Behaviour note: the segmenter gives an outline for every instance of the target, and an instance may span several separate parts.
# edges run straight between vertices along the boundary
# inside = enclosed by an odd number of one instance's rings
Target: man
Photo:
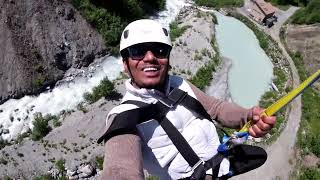
[[[106,140],[106,148],[103,173],[103,179],[144,179],[143,168],[161,179],[187,179],[194,176],[197,166],[192,167],[187,157],[174,143],[177,133],[173,137],[168,135],[167,126],[163,125],[163,120],[174,126],[173,131],[178,132],[187,142],[186,148],[190,146],[197,157],[203,162],[209,161],[217,154],[217,150],[220,144],[215,125],[208,119],[214,119],[223,126],[236,129],[240,128],[251,118],[253,123],[249,130],[250,135],[254,137],[262,137],[275,125],[276,117],[260,117],[262,109],[255,107],[251,109],[245,109],[235,104],[222,101],[206,95],[192,84],[176,76],[169,76],[169,57],[172,46],[168,31],[155,21],[144,19],[130,23],[123,31],[120,44],[120,51],[123,61],[125,72],[129,74],[130,78],[125,84],[127,91],[122,101],[123,103],[110,111],[106,120],[107,128],[112,129],[121,121],[130,124],[137,115],[132,112],[142,106],[130,102],[141,102],[152,105],[158,105],[166,109],[165,114],[160,117],[156,116],[161,112],[151,110],[147,112],[138,112],[146,116],[153,114],[152,118],[133,126],[138,130],[120,131],[113,131],[102,136],[99,140]],[[201,103],[209,117],[193,111],[188,107],[188,103],[184,105],[177,103],[173,106],[165,102],[171,93],[177,89],[181,92],[186,92],[184,96]],[[219,177],[227,175],[232,166],[227,159],[221,159],[217,171]]]

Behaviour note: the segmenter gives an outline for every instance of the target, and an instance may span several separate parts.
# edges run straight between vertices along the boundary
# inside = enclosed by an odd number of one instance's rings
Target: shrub
[[[141,19],[145,14],[152,13],[156,10],[164,9],[165,5],[165,0],[142,0],[144,1],[137,0],[128,0],[106,1],[100,1],[100,4],[98,1],[82,0],[72,0],[74,7],[80,11],[80,12],[86,19],[102,36],[106,45],[108,46],[112,46],[111,53],[115,55],[118,54],[118,47],[122,31],[129,21],[132,21],[137,19]]]
[[[65,160],[64,159],[60,159],[55,162],[55,166],[59,171],[59,172],[63,174],[65,170]]]
[[[41,113],[36,113],[35,116],[35,118],[33,122],[33,128],[31,132],[31,136],[32,140],[39,140],[45,136],[49,133],[51,129],[48,124],[48,119],[44,118]]]
[[[197,60],[202,60],[203,58],[203,56],[199,53],[195,53],[194,58],[192,59]]]
[[[52,123],[54,127],[58,127],[61,126],[61,122],[57,119],[53,119],[53,122]]]
[[[54,178],[50,175],[43,175],[35,177],[34,176],[33,180],[54,180]]]
[[[172,23],[171,22],[169,26],[170,28],[170,36],[172,41],[174,42],[176,38],[180,37],[189,27],[192,27],[190,26],[185,26],[179,27],[179,26],[178,22],[174,21]]]
[[[202,67],[197,71],[195,75],[190,81],[193,84],[197,87],[202,90],[211,82],[212,78],[213,77],[212,72],[215,71],[215,65],[213,61],[210,61],[208,64]]]
[[[155,176],[149,175],[150,176],[146,177],[146,180],[158,180],[161,179]]]
[[[15,143],[19,143],[18,144],[22,143],[23,139],[30,136],[30,131],[26,131],[28,132],[25,132],[21,134],[20,133],[15,141]]]
[[[194,0],[195,3],[200,6],[204,6],[213,7],[219,9],[217,8],[228,7],[239,7],[243,6],[244,2],[243,0]]]
[[[100,156],[96,156],[96,162],[97,166],[101,171],[103,168],[104,157]]]
[[[7,176],[6,177],[5,175],[4,180],[13,180],[11,177]]]
[[[300,180],[316,180],[320,179],[320,170],[315,168],[309,168],[307,169],[303,169],[301,174],[300,176]]]
[[[33,80],[32,83],[34,87],[35,85],[35,88],[40,88],[45,84],[46,78],[45,77],[40,75],[38,78]]]
[[[292,17],[292,23],[299,24],[309,24],[320,23],[320,0],[311,0],[307,6],[302,8],[295,12],[293,16]]]
[[[83,112],[83,113],[87,113],[88,111],[84,105],[83,103],[79,103],[77,106],[77,109]]]
[[[116,46],[118,45],[122,30],[125,26],[126,22],[119,17],[119,16],[109,12],[106,9],[98,7],[94,5],[88,0],[72,0],[73,5],[75,6],[88,21],[93,27],[95,27],[102,36],[106,44],[107,45],[112,46]]]
[[[0,150],[6,146],[11,144],[8,142],[8,141],[1,138],[0,139]]]
[[[214,24],[218,24],[218,21],[216,15],[214,13],[210,13],[211,17],[212,17],[212,21]]]
[[[113,82],[110,81],[106,78],[102,80],[99,85],[93,88],[92,93],[85,93],[84,96],[85,100],[91,103],[98,101],[99,99],[103,97],[107,98],[111,98],[117,96],[115,95],[119,95],[118,94],[115,89]]]

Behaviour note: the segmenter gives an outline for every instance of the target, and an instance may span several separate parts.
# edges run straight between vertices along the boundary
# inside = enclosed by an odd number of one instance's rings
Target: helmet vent
[[[168,36],[168,32],[167,29],[163,28],[162,28],[165,35]]]
[[[129,30],[125,30],[124,33],[124,38],[127,39],[128,38]]]

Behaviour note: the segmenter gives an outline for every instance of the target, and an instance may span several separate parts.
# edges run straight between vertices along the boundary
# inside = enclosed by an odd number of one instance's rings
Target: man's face
[[[125,71],[130,74],[133,81],[133,85],[139,88],[143,88],[163,90],[165,83],[166,78],[168,74],[169,60],[168,58],[170,53],[171,47],[158,43],[145,43],[143,44],[139,44],[128,48],[128,52],[129,56],[123,63]]]

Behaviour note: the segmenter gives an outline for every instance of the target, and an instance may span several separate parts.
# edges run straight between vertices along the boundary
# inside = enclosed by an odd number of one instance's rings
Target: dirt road
[[[289,114],[287,123],[281,134],[275,142],[270,146],[266,148],[268,155],[268,159],[266,163],[261,167],[256,170],[240,175],[236,177],[232,178],[233,180],[242,179],[254,179],[265,180],[276,179],[285,180],[290,179],[290,174],[293,170],[295,163],[295,147],[296,137],[301,117],[301,97],[297,97],[291,104],[291,110]],[[281,44],[279,36],[279,31],[281,26],[294,12],[297,8],[292,7],[285,12],[279,12],[280,16],[276,25],[272,28],[268,29],[257,24],[260,28],[264,29],[266,33],[270,34],[273,39],[277,41],[284,54],[290,63],[290,67],[292,72],[293,80],[293,85],[294,87],[298,86],[300,81],[298,73],[296,68],[291,58],[286,51],[283,45]],[[248,16],[245,14],[245,10],[246,9],[242,8],[237,10],[242,14]]]

